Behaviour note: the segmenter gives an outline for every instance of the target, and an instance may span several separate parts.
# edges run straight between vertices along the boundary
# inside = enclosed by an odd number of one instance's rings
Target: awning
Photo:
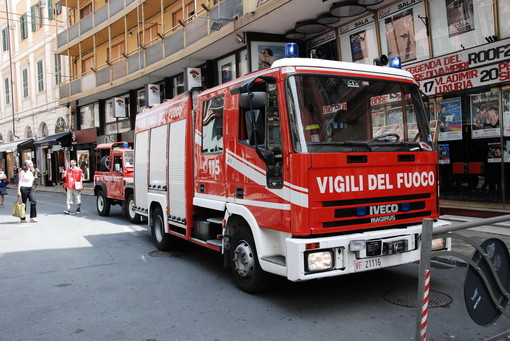
[[[16,150],[32,149],[34,141],[31,137],[30,139],[19,140],[17,141],[1,144],[0,145],[0,152],[12,152]]]
[[[50,146],[56,144],[65,140],[69,140],[68,141],[70,145],[71,137],[71,133],[69,132],[65,132],[67,133],[63,133],[50,136],[44,138],[34,142],[34,145],[38,146],[47,145],[45,146]]]

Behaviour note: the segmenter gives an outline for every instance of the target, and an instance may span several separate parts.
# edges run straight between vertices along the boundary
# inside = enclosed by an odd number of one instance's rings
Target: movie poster
[[[474,23],[473,10],[473,0],[445,0],[446,2],[447,20],[449,33],[449,37],[451,37],[467,32],[471,31],[475,29]]]
[[[439,111],[437,115],[438,125],[439,132],[438,141],[443,141],[462,140],[462,121],[461,98],[453,98],[451,99],[443,100],[439,102]]]
[[[362,60],[364,60],[364,58],[368,56],[366,44],[365,40],[366,34],[365,30],[357,33],[350,35],[350,43],[351,47],[352,61],[355,62]]]
[[[489,92],[491,91],[471,96],[471,112],[472,134],[472,139],[481,138],[500,137],[499,108],[499,92]]]
[[[440,144],[438,145],[439,149],[439,164],[450,164],[450,148],[449,144]]]
[[[416,44],[414,39],[415,35],[413,15],[413,9],[411,8],[399,13],[385,19],[386,35],[388,47],[388,57],[400,57],[403,63],[404,62],[416,59]]]
[[[488,153],[487,155],[489,164],[490,163],[497,163],[501,162],[502,151],[501,148],[501,143],[499,142],[490,142],[492,143],[488,143]]]
[[[510,90],[504,90],[502,94],[503,115],[503,132],[504,136],[510,136]]]

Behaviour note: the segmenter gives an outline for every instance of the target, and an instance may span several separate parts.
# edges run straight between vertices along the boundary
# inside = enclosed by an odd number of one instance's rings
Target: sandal
[[[30,222],[37,222],[37,219],[33,218],[32,219],[31,217]]]
[[[27,221],[25,220],[21,220],[21,223],[27,223]]]

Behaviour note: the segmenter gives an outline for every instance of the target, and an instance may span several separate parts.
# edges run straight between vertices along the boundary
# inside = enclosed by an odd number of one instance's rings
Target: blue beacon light
[[[391,57],[389,61],[389,67],[391,67],[401,69],[402,64],[401,59],[400,57]]]
[[[285,57],[288,58],[294,58],[299,57],[299,52],[298,45],[295,43],[289,43],[285,45]]]

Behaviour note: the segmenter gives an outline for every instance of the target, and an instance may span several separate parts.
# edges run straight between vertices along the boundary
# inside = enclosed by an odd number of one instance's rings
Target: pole
[[[430,275],[431,253],[432,244],[433,224],[433,220],[429,218],[425,218],[423,221],[423,225],[421,241],[421,250],[419,272],[419,278],[417,296],[416,336],[416,340],[425,341],[426,337],[428,313],[429,294],[430,284]]]

